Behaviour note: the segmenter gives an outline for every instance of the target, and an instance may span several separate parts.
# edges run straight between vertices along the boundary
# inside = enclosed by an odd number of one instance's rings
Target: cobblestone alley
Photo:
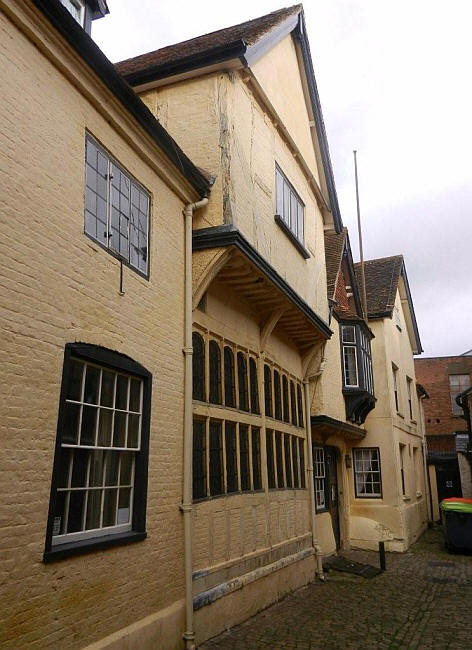
[[[315,650],[419,649],[452,650],[472,650],[472,556],[450,555],[445,551],[440,527],[427,531],[407,554],[387,554],[387,572],[371,579],[330,571],[324,584],[318,581],[303,588],[239,626],[228,631],[200,646],[201,650],[256,650],[260,649]],[[349,555],[352,559],[377,565],[378,555],[372,552],[352,551]]]

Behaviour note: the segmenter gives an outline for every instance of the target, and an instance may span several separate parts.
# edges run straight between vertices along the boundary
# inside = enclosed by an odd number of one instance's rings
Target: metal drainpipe
[[[184,553],[185,575],[186,623],[184,637],[186,650],[195,650],[195,636],[193,622],[192,560],[192,446],[193,433],[192,418],[192,357],[193,353],[192,338],[192,219],[194,211],[207,205],[209,199],[205,198],[197,202],[186,205],[183,212],[185,219],[185,290],[184,313],[185,322],[184,345],[183,351],[185,360],[184,375],[184,455],[183,478],[183,498],[181,508],[184,519]]]
[[[319,378],[323,372],[326,365],[325,349],[326,343],[323,343],[322,356],[318,370],[310,376],[306,375],[303,381],[305,396],[305,413],[308,459],[308,465],[307,469],[308,473],[311,510],[312,538],[312,543],[315,553],[318,576],[320,580],[324,581],[325,577],[322,564],[321,551],[317,538],[316,531],[316,510],[314,486],[313,454],[312,447],[311,420],[310,395],[310,391],[309,387],[310,379]]]

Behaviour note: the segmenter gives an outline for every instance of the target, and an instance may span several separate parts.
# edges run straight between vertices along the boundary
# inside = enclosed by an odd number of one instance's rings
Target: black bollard
[[[385,544],[382,540],[380,543],[379,541],[379,558],[380,568],[382,572],[386,570],[386,563],[385,548]]]

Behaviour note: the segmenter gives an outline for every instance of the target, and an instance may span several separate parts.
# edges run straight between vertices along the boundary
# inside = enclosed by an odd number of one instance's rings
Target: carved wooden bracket
[[[282,307],[273,311],[265,323],[261,328],[260,337],[260,350],[264,351],[268,339],[271,334],[276,326],[278,322],[287,309],[286,307]]]

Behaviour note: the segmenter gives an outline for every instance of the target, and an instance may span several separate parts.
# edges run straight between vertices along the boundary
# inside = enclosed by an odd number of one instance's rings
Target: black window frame
[[[205,361],[205,341],[203,337],[199,332],[193,331],[192,334],[192,349],[193,347],[192,364],[193,368],[192,373],[192,396],[193,400],[206,402]]]
[[[239,350],[237,353],[236,359],[238,378],[238,409],[247,412],[250,412],[248,381],[248,367],[246,354]]]
[[[150,192],[90,133],[86,131],[85,136],[84,177],[84,234],[106,252],[145,279],[150,280],[150,256],[152,196]],[[147,208],[146,259],[146,271],[142,270],[131,262],[130,245],[130,232],[128,228],[128,257],[125,257],[120,251],[110,247],[110,232],[112,200],[112,191],[110,187],[113,177],[110,173],[111,166],[115,167],[130,181],[130,193],[132,183],[136,186],[137,190],[147,196],[148,204]],[[86,230],[87,212],[93,215],[92,211],[87,208],[88,202],[87,167],[89,163],[87,159],[87,150],[88,143],[92,144],[102,156],[108,159],[108,171],[104,178],[107,183],[106,212],[106,220],[107,231],[105,235],[106,243]],[[98,197],[105,200],[97,191],[90,187],[90,191]],[[96,221],[102,223],[96,214]]]
[[[54,456],[43,562],[48,563],[68,557],[114,546],[140,541],[147,537],[146,522],[149,446],[152,386],[152,374],[143,366],[126,355],[93,344],[83,343],[69,343],[65,344]],[[131,531],[105,535],[54,545],[52,541],[59,479],[61,470],[60,462],[62,434],[66,420],[66,402],[71,374],[72,359],[77,359],[131,375],[140,379],[143,385],[141,435],[141,443],[140,450],[136,452]]]
[[[221,349],[218,341],[214,339],[209,339],[209,402],[208,403],[222,405],[222,384],[221,361]]]
[[[224,385],[224,406],[232,408],[236,408],[235,374],[235,368],[234,351],[229,345],[225,345],[223,351],[223,363]]]

